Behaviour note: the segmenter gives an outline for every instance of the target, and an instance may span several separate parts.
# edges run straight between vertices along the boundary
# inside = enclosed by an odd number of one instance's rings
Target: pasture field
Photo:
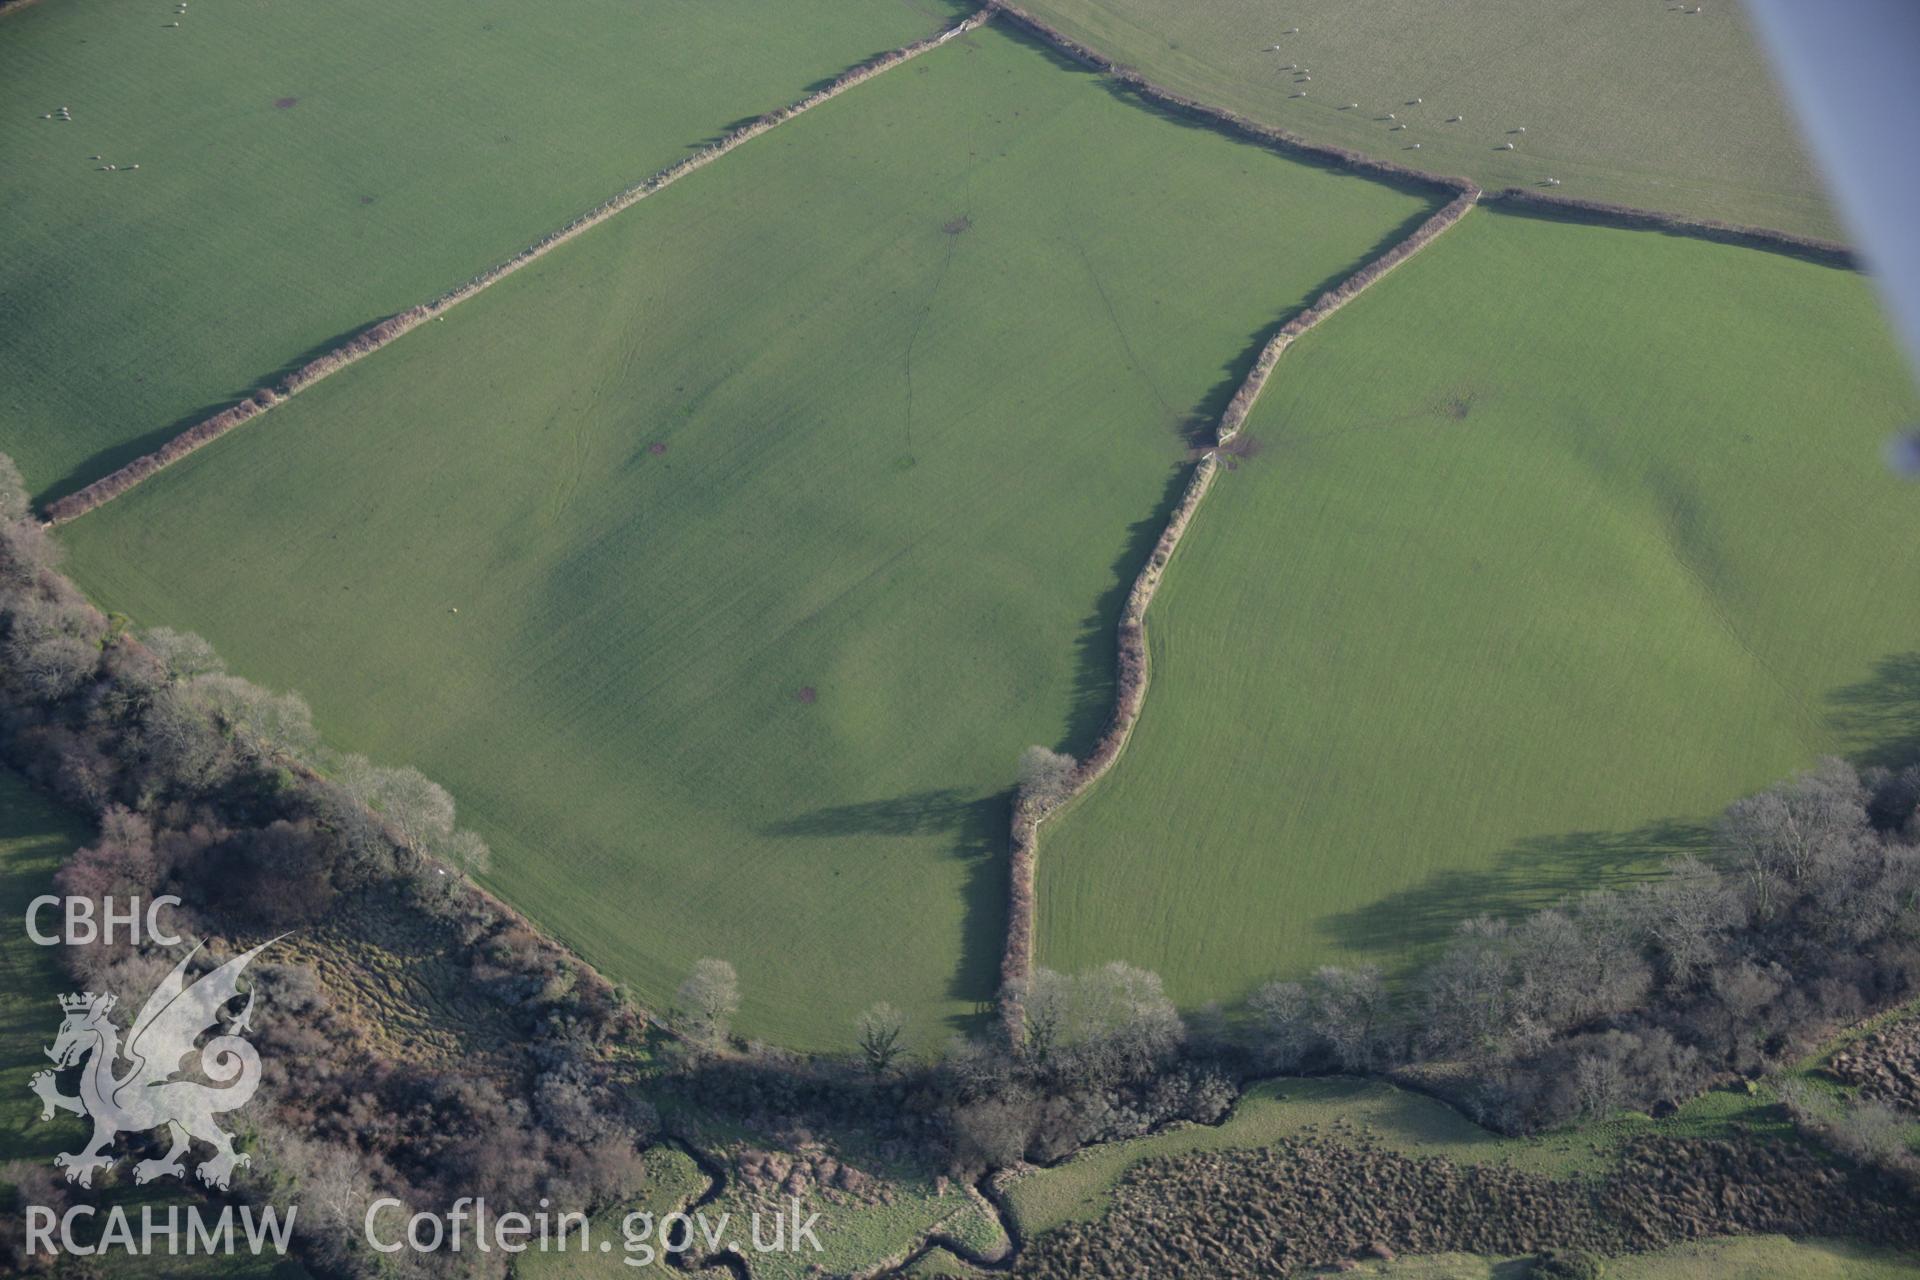
[[[1702,4],[1700,14],[1683,14],[1678,0],[1468,0],[1439,6],[1422,0],[1358,0],[1329,7],[1306,0],[1035,0],[1022,5],[1099,52],[1176,91],[1319,140],[1434,172],[1465,175],[1489,189],[1560,179],[1562,194],[1831,237],[1840,231],[1738,0]],[[1291,64],[1311,73],[1307,83],[1281,68]]]
[[[786,103],[855,62],[930,34],[968,10],[950,0],[558,0],[532,7],[507,0],[332,0],[195,0],[186,16],[164,1],[61,0],[0,16],[0,161],[8,175],[0,216],[0,440],[39,494],[56,496],[116,467],[341,336],[458,284],[739,121]],[[65,106],[73,121],[41,119]]]
[[[1025,39],[988,27],[780,127],[61,531],[76,579],[110,609],[207,634],[241,674],[307,695],[330,743],[419,767],[448,786],[495,852],[488,884],[657,1007],[702,955],[734,962],[746,996],[740,1029],[799,1047],[846,1046],[858,1011],[883,998],[915,1015],[914,1038],[932,1045],[994,995],[1005,917],[1007,796],[1022,747],[1091,742],[1110,708],[1116,610],[1184,476],[1193,422],[1209,423],[1274,325],[1432,208],[1433,200],[1285,159],[1144,110]]]
[[[1911,759],[1920,627],[1920,508],[1881,462],[1882,442],[1919,407],[1861,277],[1798,259],[1664,235],[1528,218],[1480,210],[1291,348],[1248,422],[1257,456],[1221,476],[1178,552],[1147,621],[1154,682],[1132,742],[1113,770],[1042,832],[1038,874],[1038,959],[1060,970],[1121,958],[1159,971],[1182,1004],[1237,1000],[1264,979],[1329,963],[1407,965],[1469,915],[1537,908],[1575,891],[1640,879],[1673,853],[1702,846],[1721,807],[1833,752],[1869,763]]]

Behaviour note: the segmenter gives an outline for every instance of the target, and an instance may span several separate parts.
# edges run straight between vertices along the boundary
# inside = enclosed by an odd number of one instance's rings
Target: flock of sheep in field
[[[42,113],[40,119],[51,121],[72,122],[73,118],[70,108],[63,105],[52,112]],[[108,163],[101,163],[96,166],[98,172],[129,172],[139,170],[141,166],[137,163],[128,164]],[[176,21],[165,24],[163,29],[179,28],[181,24],[177,19],[186,15],[188,8],[188,0],[176,0],[174,11]],[[100,162],[103,157],[97,154],[88,157],[89,161]]]
[[[1296,99],[1306,98],[1309,92],[1304,86],[1312,81],[1311,69],[1304,64],[1290,62],[1279,67],[1280,73],[1292,75],[1296,89],[1289,97]],[[1527,133],[1525,125],[1507,129],[1508,138],[1495,146],[1494,150],[1509,152],[1517,150],[1516,138]],[[1386,124],[1389,132],[1403,131],[1408,126],[1397,118],[1397,112],[1389,111],[1375,118],[1380,122]],[[1404,107],[1423,106],[1424,98],[1416,96],[1405,100]],[[1455,114],[1447,117],[1445,123],[1452,125],[1464,123],[1464,114]],[[1358,102],[1348,102],[1336,109],[1343,111],[1355,111],[1361,107]],[[1275,43],[1265,47],[1263,52],[1270,53],[1282,52],[1283,44]],[[1560,186],[1560,179],[1550,177],[1542,180],[1542,186]],[[1424,145],[1417,141],[1407,144],[1406,150],[1422,150]],[[1283,34],[1289,36],[1300,35],[1300,27],[1290,27]],[[1691,13],[1699,11],[1697,7],[1685,11]]]
[[[108,163],[99,163],[96,172],[129,172],[139,170],[141,166],[137,163],[128,164]],[[73,118],[70,108],[64,105],[59,107],[53,112],[43,113],[40,118],[51,121],[72,122]],[[177,19],[186,15],[188,8],[188,0],[176,0],[174,11],[176,21],[165,24],[163,29],[179,28],[181,24]],[[98,162],[104,158],[97,154],[88,157],[89,161]]]
[[[1295,100],[1310,96],[1305,86],[1312,82],[1311,69],[1303,63],[1288,62],[1279,68],[1281,73],[1292,75],[1295,89],[1289,96]],[[1497,151],[1512,152],[1517,150],[1517,138],[1528,131],[1523,124],[1507,130],[1507,138],[1492,148]],[[1388,111],[1375,119],[1387,125],[1389,132],[1404,131],[1407,126],[1397,118],[1396,112]],[[1702,5],[1669,5],[1669,11],[1691,16],[1703,13]],[[1262,53],[1281,53],[1286,47],[1280,43],[1265,45]],[[1557,187],[1563,184],[1557,177],[1548,177],[1541,180],[1542,186]],[[1446,124],[1462,124],[1466,118],[1461,113],[1446,117]],[[1415,107],[1423,105],[1423,98],[1416,96],[1405,100],[1404,106]],[[1348,102],[1336,109],[1343,111],[1355,111],[1361,108],[1358,102]],[[1301,35],[1301,28],[1288,27],[1282,34],[1287,37]],[[1423,143],[1417,141],[1407,144],[1406,150],[1422,150]]]

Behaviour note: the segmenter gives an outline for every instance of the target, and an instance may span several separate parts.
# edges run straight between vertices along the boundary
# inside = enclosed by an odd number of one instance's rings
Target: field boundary
[[[1845,243],[1773,229],[1669,213],[1654,209],[1589,200],[1516,186],[1485,194],[1466,177],[1434,173],[1305,136],[1175,92],[1077,40],[1008,0],[994,0],[994,9],[1076,61],[1105,74],[1139,96],[1181,114],[1225,128],[1287,154],[1329,163],[1380,179],[1444,187],[1463,194],[1471,190],[1490,203],[1503,202],[1536,211],[1634,229],[1658,230],[1747,247],[1792,253],[1843,268],[1860,269],[1856,251]]]
[[[1856,251],[1846,243],[1772,229],[1671,214],[1655,210],[1584,199],[1526,188],[1508,187],[1482,197],[1490,205],[1510,206],[1525,214],[1637,230],[1651,230],[1766,251],[1785,253],[1843,269],[1858,270],[1862,267]]]
[[[1115,704],[1106,731],[1076,768],[1062,794],[1048,803],[1017,797],[1010,824],[1010,882],[1006,944],[1001,965],[1000,1016],[1009,1040],[1017,1045],[1024,1028],[1024,990],[1032,977],[1039,825],[1086,792],[1117,762],[1142,712],[1151,673],[1144,619],[1173,555],[1218,474],[1220,454],[1235,442],[1280,358],[1293,343],[1465,217],[1482,195],[1470,182],[1461,193],[1383,253],[1371,259],[1287,323],[1265,344],[1217,423],[1214,445],[1201,457],[1156,544],[1129,591],[1119,622]]]
[[[1464,194],[1481,190],[1471,180],[1418,169],[1329,143],[1324,143],[1178,93],[1159,84],[1069,36],[1048,22],[1005,0],[995,0],[990,8],[1077,62],[1106,75],[1136,95],[1155,104],[1295,158],[1330,164],[1381,180],[1438,187]]]
[[[43,514],[47,526],[62,525],[108,502],[159,471],[249,421],[324,378],[381,349],[428,320],[435,319],[574,238],[779,125],[834,98],[892,68],[939,47],[982,26],[994,13],[990,4],[937,33],[882,54],[841,73],[826,86],[731,131],[713,143],[625,189],[510,257],[437,297],[375,323],[281,379],[277,385],[259,388],[240,402],[193,425],[147,453],[45,507]]]

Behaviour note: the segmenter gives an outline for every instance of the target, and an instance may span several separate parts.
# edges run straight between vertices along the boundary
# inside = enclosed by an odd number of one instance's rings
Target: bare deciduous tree
[[[1021,803],[1044,809],[1060,802],[1071,792],[1072,781],[1079,764],[1072,756],[1035,745],[1027,748],[1021,755],[1018,770],[1019,798]]]
[[[454,833],[455,807],[451,796],[417,769],[407,766],[388,768],[374,765],[361,755],[343,757],[336,765],[335,778],[350,794],[386,819],[394,827],[403,846],[416,855],[427,853],[447,841]]]
[[[739,1010],[738,976],[730,963],[716,958],[706,958],[697,962],[678,990],[678,1001],[686,1031],[697,1040],[711,1048],[724,1043],[732,1016]]]
[[[1320,1042],[1312,1022],[1313,1003],[1305,988],[1297,982],[1273,981],[1262,986],[1249,1000],[1250,1008],[1259,1020],[1261,1050],[1275,1069],[1286,1071],[1300,1067]]]
[[[880,1001],[861,1015],[858,1025],[860,1048],[870,1070],[877,1076],[887,1072],[903,1051],[902,1039],[906,1022],[904,1015],[888,1003]]]
[[[159,626],[142,632],[141,640],[161,661],[175,680],[191,680],[204,676],[225,674],[226,665],[209,642],[197,634]]]
[[[224,674],[204,674],[192,679],[186,687],[229,731],[238,749],[254,760],[308,759],[319,746],[319,737],[312,723],[311,712],[304,700],[296,693],[275,694],[241,678]]]
[[[1388,998],[1379,969],[1370,965],[1350,970],[1329,966],[1319,969],[1314,978],[1315,1025],[1343,1069],[1366,1070],[1378,1062],[1385,1047],[1381,1039],[1388,1010]]]

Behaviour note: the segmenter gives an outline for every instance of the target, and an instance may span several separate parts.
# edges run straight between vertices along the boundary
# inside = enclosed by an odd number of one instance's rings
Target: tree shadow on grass
[[[1586,831],[1524,838],[1497,855],[1491,867],[1437,871],[1422,882],[1390,893],[1363,907],[1320,918],[1315,929],[1337,947],[1365,953],[1403,955],[1410,965],[1419,952],[1450,937],[1462,921],[1482,914],[1507,918],[1543,908],[1591,889],[1620,889],[1655,875],[1664,861],[1688,853],[1703,854],[1712,842],[1712,826],[1698,821],[1667,819],[1626,831]]]
[[[1920,651],[1887,655],[1878,661],[1868,679],[1833,691],[1825,697],[1831,709],[1827,719],[1829,727],[1842,738],[1846,755],[1859,765],[1899,768],[1920,762]]]
[[[952,832],[957,856],[977,856],[999,846],[1005,832],[993,830],[994,809],[1003,803],[1004,797],[972,798],[957,787],[922,790],[897,797],[815,809],[767,826],[763,833],[772,837],[835,838],[862,836],[902,837]]]
[[[791,838],[841,839],[864,836],[897,837],[936,836],[950,841],[950,854],[968,864],[962,891],[963,919],[960,950],[946,993],[949,999],[973,1002],[973,1012],[949,1019],[950,1029],[969,1033],[983,1028],[997,993],[999,968],[1005,941],[1009,890],[1008,845],[1012,791],[973,797],[957,788],[936,788],[878,800],[820,808],[768,826],[763,834]]]

